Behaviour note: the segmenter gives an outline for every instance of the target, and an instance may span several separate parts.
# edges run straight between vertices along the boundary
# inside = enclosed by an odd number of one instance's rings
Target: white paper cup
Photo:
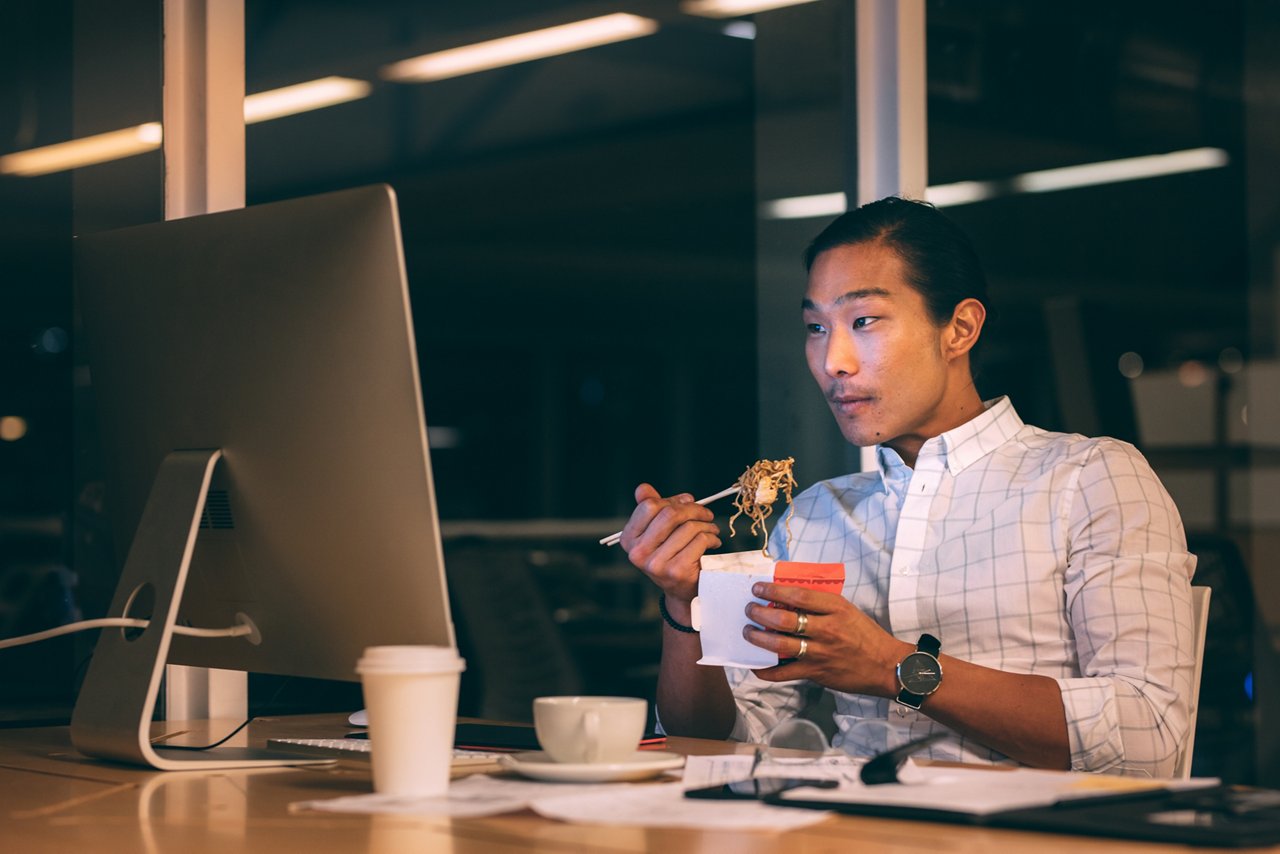
[[[382,646],[366,648],[355,669],[361,678],[368,718],[374,788],[378,793],[408,796],[438,796],[447,792],[450,777],[460,675],[466,664],[452,647],[422,646]]]
[[[596,696],[554,696],[535,699],[533,708],[536,733],[543,749],[556,763],[599,764],[617,763],[630,759],[637,750],[647,722],[647,700],[636,698]]]

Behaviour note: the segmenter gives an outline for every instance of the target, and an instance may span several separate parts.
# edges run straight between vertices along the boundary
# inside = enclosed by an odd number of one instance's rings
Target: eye
[[[814,323],[806,323],[805,328],[808,335],[819,335],[825,333],[826,329],[822,324]]]
[[[872,316],[862,316],[855,319],[852,324],[852,328],[857,329],[864,329],[876,322],[879,318]]]

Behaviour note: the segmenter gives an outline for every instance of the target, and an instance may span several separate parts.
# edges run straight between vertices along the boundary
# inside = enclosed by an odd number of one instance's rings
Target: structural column
[[[244,45],[244,0],[163,0],[164,61],[163,100],[164,219],[175,219],[245,206]],[[170,720],[225,718],[241,720],[247,717],[247,673],[169,664],[166,671],[165,716]]]
[[[926,111],[927,89],[925,16],[924,0],[856,0],[856,74],[857,180],[854,193],[847,193],[859,206],[891,194],[920,200],[926,196],[928,163]],[[861,453],[861,470],[870,470],[876,466],[875,447],[865,447]]]

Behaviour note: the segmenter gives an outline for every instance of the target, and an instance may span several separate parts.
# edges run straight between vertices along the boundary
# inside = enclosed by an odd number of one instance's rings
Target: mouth
[[[868,395],[852,394],[832,394],[827,397],[832,408],[837,413],[843,415],[855,415],[866,411],[874,403],[874,398]]]

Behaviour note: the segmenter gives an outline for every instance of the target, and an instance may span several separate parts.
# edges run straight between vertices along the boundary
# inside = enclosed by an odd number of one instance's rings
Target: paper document
[[[916,763],[909,759],[899,775],[906,783],[866,786],[856,779],[844,782],[836,789],[802,788],[784,792],[780,799],[814,803],[877,805],[976,816],[985,816],[1010,810],[1051,805],[1069,799],[1179,786],[1190,787],[1213,785],[1217,780],[1178,781],[1130,778],[1079,772],[1062,772],[992,766],[959,768]]]
[[[787,808],[768,805],[756,800],[694,800],[683,797],[685,786],[681,783],[653,785],[637,785],[624,790],[617,789],[579,796],[568,796],[539,799],[530,806],[543,817],[576,823],[652,827],[675,827],[699,829],[784,831],[806,826],[825,820],[829,813],[819,810]]]
[[[475,775],[452,782],[445,797],[403,797],[369,794],[292,803],[291,813],[308,810],[343,813],[482,817],[530,809],[548,818],[577,823],[679,828],[783,831],[820,822],[829,814],[823,810],[786,808],[755,801],[697,801],[685,799],[683,783],[632,783],[580,784],[524,781],[486,775]]]
[[[844,755],[834,755],[803,761],[765,760],[753,768],[755,758],[749,754],[687,756],[682,785],[687,789],[705,788],[746,779],[753,776],[758,778],[777,777],[820,780],[833,779],[845,783],[860,785],[858,775],[866,759]]]

